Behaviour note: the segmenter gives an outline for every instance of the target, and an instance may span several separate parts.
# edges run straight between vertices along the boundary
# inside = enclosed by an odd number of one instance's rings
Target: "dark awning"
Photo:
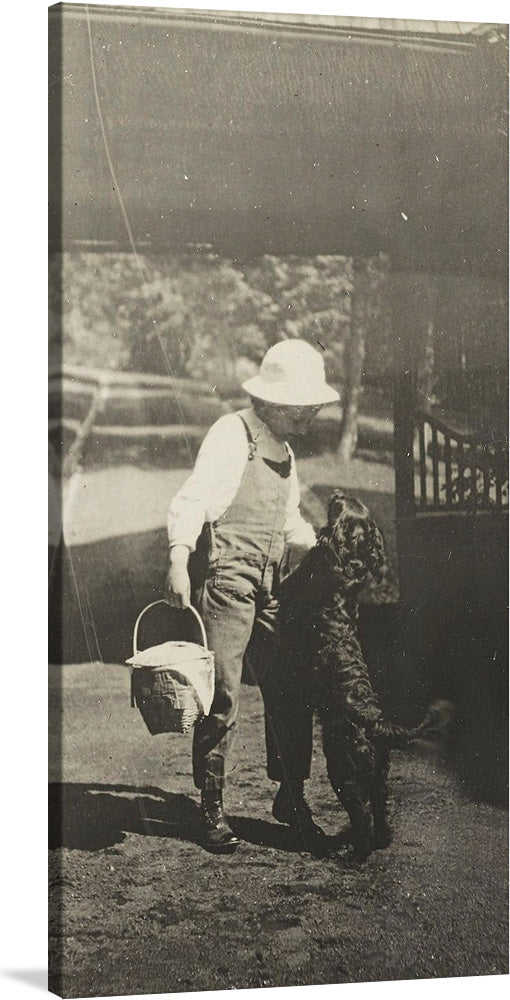
[[[54,239],[61,224],[63,246],[86,240],[93,246],[146,247],[153,250],[203,243],[244,260],[262,252],[366,254],[387,251],[404,264],[435,269],[505,271],[507,241],[506,38],[504,26],[482,26],[472,30],[408,30],[363,28],[361,19],[301,19],[297,24],[259,16],[105,7],[63,6],[52,8],[51,84],[54,139],[61,124],[61,176],[53,161],[50,183],[50,217]]]

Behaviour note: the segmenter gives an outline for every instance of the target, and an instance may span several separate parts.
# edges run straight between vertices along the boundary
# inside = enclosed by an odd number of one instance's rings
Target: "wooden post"
[[[433,500],[435,509],[438,509],[440,504],[439,475],[438,446],[438,439],[437,428],[434,424],[432,427],[432,452],[433,474]]]
[[[393,402],[394,416],[394,449],[396,508],[397,518],[414,516],[415,510],[414,481],[414,422],[416,387],[416,373],[408,371],[403,373],[396,374],[394,378],[394,398]]]
[[[425,423],[420,419],[419,428],[419,449],[420,471],[420,505],[422,510],[426,509],[427,503],[426,463]]]
[[[446,491],[446,505],[448,509],[451,509],[453,503],[452,480],[452,463],[451,440],[450,435],[445,433],[445,469]]]
[[[431,339],[431,324],[435,321],[437,286],[435,275],[415,268],[410,256],[406,255],[405,247],[397,248],[391,259],[390,283],[393,335],[394,401],[394,447],[396,502],[397,517],[414,516],[415,508],[414,485],[414,457],[413,453],[414,419],[418,389],[418,369],[425,366],[425,348]]]
[[[104,403],[107,395],[107,388],[104,382],[99,382],[91,401],[87,415],[82,423],[79,431],[65,458],[63,465],[63,477],[70,479],[77,470],[85,442],[92,429],[97,415]]]

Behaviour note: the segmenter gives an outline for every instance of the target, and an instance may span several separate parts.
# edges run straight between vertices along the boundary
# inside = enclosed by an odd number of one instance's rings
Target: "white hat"
[[[243,383],[242,388],[252,396],[278,405],[299,406],[315,406],[333,402],[339,400],[339,393],[326,384],[323,358],[320,353],[304,340],[289,339],[276,344],[268,350],[262,361],[259,374]]]

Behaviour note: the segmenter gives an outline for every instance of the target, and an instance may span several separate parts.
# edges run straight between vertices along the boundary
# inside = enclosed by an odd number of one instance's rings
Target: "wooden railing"
[[[134,440],[142,438],[181,439],[189,451],[190,465],[192,458],[191,443],[202,438],[206,429],[226,408],[209,384],[195,380],[140,373],[99,370],[66,365],[49,370],[49,418],[48,423],[50,434],[56,435],[64,429],[70,437],[70,442],[65,449],[60,435],[62,475],[63,479],[71,477],[78,467],[86,440],[92,433],[95,439],[112,440],[123,438]],[[165,406],[172,422],[141,422],[130,412],[115,423],[116,409],[126,401],[127,410],[150,401],[158,401],[157,407],[165,418]],[[72,416],[66,413],[71,408]]]
[[[116,388],[123,393],[130,387],[137,390],[147,389],[149,391],[159,388],[167,393],[168,391],[188,393],[192,391],[202,395],[213,396],[213,391],[208,383],[188,378],[158,375],[150,373],[124,372],[65,364],[61,365],[50,366],[49,370],[50,392],[56,388],[60,392],[59,386],[63,384],[66,392],[72,390],[74,385],[75,391],[83,391],[84,386],[94,386],[100,384],[112,390]]]
[[[416,410],[415,414],[413,443],[415,507],[419,510],[493,510],[508,507],[508,442],[489,433],[460,431],[449,426],[430,412]]]
[[[396,498],[398,517],[413,517],[417,512],[472,511],[508,511],[508,436],[486,431],[473,431],[455,427],[430,411],[417,407],[416,376],[411,371],[396,377],[394,384],[394,415]]]

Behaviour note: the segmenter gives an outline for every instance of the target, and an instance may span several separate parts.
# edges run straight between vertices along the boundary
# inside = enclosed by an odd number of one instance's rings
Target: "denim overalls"
[[[209,646],[215,656],[215,694],[210,714],[195,726],[193,749],[193,774],[196,787],[206,790],[220,790],[224,784],[227,756],[230,749],[236,720],[243,663],[246,659],[256,671],[262,688],[262,672],[268,668],[274,645],[272,638],[275,629],[278,606],[277,591],[280,566],[284,552],[284,523],[290,487],[290,455],[286,462],[274,463],[260,456],[248,425],[240,416],[246,428],[249,446],[249,455],[237,493],[226,512],[215,523],[205,525],[191,560],[192,602],[203,618]]]

